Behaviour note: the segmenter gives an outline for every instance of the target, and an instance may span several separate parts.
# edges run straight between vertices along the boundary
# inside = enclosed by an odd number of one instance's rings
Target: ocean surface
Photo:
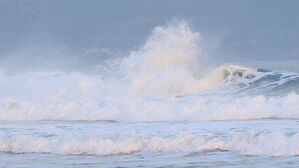
[[[145,42],[125,56],[104,61],[96,67],[95,73],[52,71],[39,71],[11,73],[0,71],[0,167],[129,167],[292,167],[297,168],[299,164],[299,75],[298,60],[284,60],[276,62],[267,61],[218,64],[212,63],[202,47],[200,34],[193,31],[185,21],[173,21],[165,25],[154,28]]]

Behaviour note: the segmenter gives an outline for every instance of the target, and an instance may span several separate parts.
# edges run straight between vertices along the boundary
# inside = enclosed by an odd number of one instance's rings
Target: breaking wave
[[[207,56],[201,44],[200,34],[192,31],[185,21],[173,21],[162,27],[156,27],[143,45],[126,57],[109,61],[97,67],[99,74],[85,74],[77,72],[68,73],[62,72],[30,72],[14,74],[0,73],[0,121],[23,120],[107,120],[141,122],[146,121],[180,121],[185,120],[189,121],[216,120],[232,120],[268,118],[299,118],[299,75],[295,73],[275,72],[262,69],[248,68],[229,64],[213,68],[204,66],[208,60]]]

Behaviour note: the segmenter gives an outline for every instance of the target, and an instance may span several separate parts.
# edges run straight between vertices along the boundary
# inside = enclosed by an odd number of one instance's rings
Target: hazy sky
[[[226,61],[233,60],[264,60],[299,59],[299,1],[293,0],[284,1],[280,0],[149,0],[48,0],[0,0],[0,67],[10,69],[16,68],[20,69],[41,68],[70,68],[77,64],[83,67],[94,66],[104,58],[123,55],[143,43],[153,27],[164,24],[173,17],[184,19],[189,22],[193,30],[201,33],[203,43],[207,52],[211,57]]]

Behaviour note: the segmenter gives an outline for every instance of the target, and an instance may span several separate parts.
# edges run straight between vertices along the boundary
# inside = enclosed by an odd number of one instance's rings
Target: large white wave
[[[208,71],[201,68],[206,59],[206,55],[201,46],[199,33],[193,32],[185,21],[174,21],[163,27],[156,27],[145,43],[138,49],[126,57],[115,61],[111,64],[98,66],[101,75],[88,75],[80,73],[50,72],[30,72],[11,75],[0,73],[0,120],[4,121],[11,120],[93,120],[142,121],[221,120],[253,119],[262,118],[299,118],[298,104],[299,96],[292,89],[277,97],[266,97],[258,88],[271,88],[299,79],[298,75],[286,75],[233,65],[225,65]],[[244,95],[238,97],[234,94],[242,89],[249,91]],[[257,94],[253,96],[249,94],[252,90]],[[108,71],[101,71],[108,67]]]

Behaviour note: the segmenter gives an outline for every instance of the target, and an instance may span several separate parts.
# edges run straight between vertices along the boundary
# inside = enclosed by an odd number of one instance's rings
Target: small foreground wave
[[[160,136],[147,136],[139,134],[129,135],[120,135],[112,137],[82,137],[78,136],[64,137],[38,137],[30,135],[16,135],[8,137],[0,136],[0,152],[25,153],[36,153],[67,154],[85,154],[108,155],[119,155],[136,153],[141,152],[165,152],[169,153],[182,152],[204,152],[227,151],[236,152],[241,155],[264,156],[295,156],[299,155],[299,133],[295,132],[291,134],[287,134],[277,131],[272,132],[268,131],[261,132],[253,131],[229,137],[218,136],[206,134],[207,135],[195,135],[188,133],[182,133],[178,135],[166,137]]]

